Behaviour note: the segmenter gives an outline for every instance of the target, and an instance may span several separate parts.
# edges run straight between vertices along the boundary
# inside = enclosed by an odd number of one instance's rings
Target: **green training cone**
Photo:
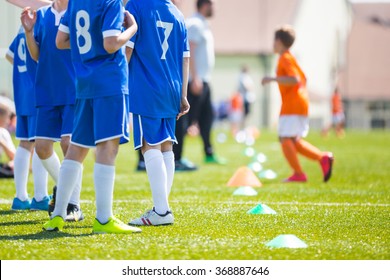
[[[233,195],[250,196],[256,196],[258,194],[256,190],[249,186],[243,186],[234,191]]]
[[[286,234],[284,235],[280,235],[275,238],[267,243],[266,242],[266,246],[273,248],[307,248],[308,246],[305,242],[299,239],[299,238],[292,234]]]
[[[246,213],[251,214],[276,214],[276,211],[275,211],[271,208],[268,206],[264,204],[258,204],[258,205],[251,209]]]

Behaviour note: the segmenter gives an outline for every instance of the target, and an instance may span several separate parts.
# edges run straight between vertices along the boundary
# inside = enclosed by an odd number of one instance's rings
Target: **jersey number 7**
[[[167,59],[166,58],[166,54],[168,50],[169,46],[168,43],[168,39],[173,29],[173,24],[168,22],[158,21],[155,23],[158,25],[156,26],[164,29],[164,41],[163,41],[161,46],[163,51],[161,58],[163,60]]]

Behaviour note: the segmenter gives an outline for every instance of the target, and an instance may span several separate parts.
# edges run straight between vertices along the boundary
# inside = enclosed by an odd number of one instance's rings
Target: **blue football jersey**
[[[150,117],[161,118],[167,118],[176,117],[180,110],[180,106],[183,77],[183,57],[189,57],[189,44],[187,38],[187,31],[182,13],[176,7],[170,0],[131,0],[127,3],[126,8],[135,18],[138,25],[138,31],[129,42],[128,46],[134,49],[129,65],[129,95],[130,111],[136,114]]]
[[[51,6],[46,6],[37,10],[37,20],[34,29],[34,36],[36,41],[39,46],[40,52],[36,76],[36,106],[52,106],[74,104],[75,100],[75,73],[71,58],[70,50],[60,50],[56,47],[55,40],[59,24],[64,12],[59,13]]]
[[[20,116],[27,116],[36,115],[34,86],[35,82],[35,77],[37,64],[31,57],[27,49],[27,45],[23,26],[19,30],[17,35],[9,47],[8,54],[12,57],[14,62],[13,69],[13,80],[14,98],[16,114]]]
[[[90,98],[117,95],[124,94],[128,94],[128,70],[124,47],[111,55],[103,47],[104,38],[121,34],[123,28],[122,26],[124,18],[124,8],[121,0],[84,0],[82,1],[70,0],[68,4],[68,9],[61,23],[60,30],[69,34],[70,38],[72,58],[76,73],[77,79],[77,98]]]

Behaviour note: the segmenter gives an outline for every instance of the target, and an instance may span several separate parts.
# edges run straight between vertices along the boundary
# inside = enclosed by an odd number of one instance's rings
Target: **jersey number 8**
[[[90,24],[90,18],[88,13],[84,10],[81,10],[77,12],[76,17],[76,27],[77,43],[79,50],[80,54],[84,54],[88,52],[91,49],[92,45],[92,40],[91,36],[89,32]]]

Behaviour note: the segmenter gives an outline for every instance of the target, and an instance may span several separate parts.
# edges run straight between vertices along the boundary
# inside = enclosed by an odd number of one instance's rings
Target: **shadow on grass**
[[[59,238],[70,237],[78,238],[79,237],[85,237],[93,235],[93,233],[76,234],[72,234],[64,232],[51,232],[44,231],[33,234],[17,235],[10,236],[8,235],[4,235],[0,236],[0,241],[7,240],[46,240]]]
[[[3,226],[14,226],[27,225],[42,224],[46,221],[48,221],[45,219],[42,219],[38,220],[30,220],[18,221],[14,221],[4,222],[0,223],[0,227]]]
[[[23,213],[23,211],[7,210],[0,210],[0,215],[7,215],[18,214]],[[25,212],[27,212],[26,210]]]

